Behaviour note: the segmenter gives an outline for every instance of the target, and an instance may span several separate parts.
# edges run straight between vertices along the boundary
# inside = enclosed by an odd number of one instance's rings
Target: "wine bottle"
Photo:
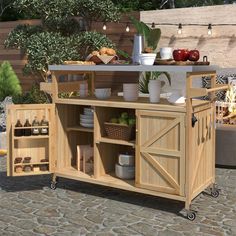
[[[30,136],[31,134],[31,129],[29,128],[25,129],[24,130],[24,136]],[[29,119],[26,119],[24,126],[25,127],[31,127],[31,125],[29,121]]]
[[[40,123],[40,126],[48,126],[49,124],[44,115]],[[48,128],[46,127],[42,127],[40,131],[41,134],[44,135],[48,135]]]
[[[14,132],[14,136],[18,137],[23,136],[23,129],[15,129]],[[22,125],[20,121],[20,119],[18,119],[16,124],[15,127],[18,128],[18,127],[22,127]]]
[[[39,128],[38,125],[39,127],[39,122],[37,118],[37,116],[35,116],[35,118],[32,123],[32,135],[39,135],[40,131],[39,133]],[[34,126],[38,126],[36,127],[34,129]]]

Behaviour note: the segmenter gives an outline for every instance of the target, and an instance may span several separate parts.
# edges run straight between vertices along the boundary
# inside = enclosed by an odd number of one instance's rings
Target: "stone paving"
[[[54,191],[49,188],[50,176],[18,177],[6,177],[6,158],[1,156],[0,161],[0,236],[24,235],[27,236],[41,235],[72,236],[83,235],[90,236],[97,235],[101,236],[126,235],[174,236],[189,235],[207,236],[236,235],[236,169],[217,169],[217,182],[221,190],[220,196],[215,199],[209,196],[206,192],[198,196],[193,203],[192,208],[197,211],[197,219],[193,222],[186,220],[183,216],[184,212],[183,210],[184,204],[179,202],[160,198],[103,187],[60,178],[58,188]]]

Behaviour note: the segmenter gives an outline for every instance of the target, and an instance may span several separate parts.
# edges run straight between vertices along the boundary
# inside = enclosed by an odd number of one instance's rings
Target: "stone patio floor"
[[[193,222],[186,220],[183,216],[184,212],[183,210],[184,204],[180,202],[124,191],[84,183],[60,178],[57,190],[52,190],[49,188],[50,176],[18,177],[6,177],[6,158],[1,156],[0,161],[0,236],[25,235],[25,236],[40,235],[72,236],[81,235],[91,236],[94,235],[106,236],[119,235],[148,235],[152,236],[156,235],[164,236],[192,235],[205,236],[212,235],[216,236],[225,235],[236,235],[236,169],[216,169],[218,186],[221,190],[219,197],[215,199],[209,196],[206,192],[201,194],[193,201],[192,208],[197,211],[197,219]]]

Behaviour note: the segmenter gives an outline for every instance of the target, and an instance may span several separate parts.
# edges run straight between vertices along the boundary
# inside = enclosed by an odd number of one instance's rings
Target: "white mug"
[[[160,53],[161,59],[171,59],[172,57],[172,48],[170,47],[164,47],[160,48]]]

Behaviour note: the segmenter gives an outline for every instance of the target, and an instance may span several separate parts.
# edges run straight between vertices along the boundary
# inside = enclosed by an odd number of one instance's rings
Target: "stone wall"
[[[196,48],[200,50],[202,56],[207,55],[211,63],[226,68],[236,67],[236,14],[236,4],[231,5],[213,6],[206,7],[186,8],[165,10],[147,11],[142,11],[140,14],[140,19],[145,22],[166,23],[174,24],[183,23],[183,33],[180,35],[177,34],[177,25],[169,26],[161,25],[156,27],[160,27],[162,31],[162,35],[159,46],[161,47],[166,46],[170,46],[174,48],[187,48],[192,49]],[[208,25],[209,23],[213,24],[212,34],[210,37],[207,33],[207,26],[185,26],[185,24],[204,24]],[[214,26],[214,24],[235,24],[234,26]]]
[[[200,51],[201,57],[207,55],[208,59],[212,65],[217,65],[225,69],[221,69],[217,72],[221,74],[226,74],[230,72],[236,72],[236,25],[223,26],[214,26],[214,24],[236,24],[236,4],[231,5],[213,6],[205,7],[187,8],[163,10],[147,11],[142,11],[140,14],[140,19],[146,23],[150,23],[154,22],[157,24],[169,23],[167,24],[176,24],[178,25],[157,25],[155,26],[161,28],[162,32],[161,41],[160,39],[159,47],[169,46],[173,48],[180,48],[197,49]],[[172,75],[172,89],[182,89],[184,86],[184,75],[176,76]],[[207,26],[202,26],[196,25],[188,26],[184,24],[199,24],[208,25],[209,23],[213,24],[212,35],[207,34]],[[183,23],[182,35],[177,34],[177,28],[179,23]],[[165,88],[164,90],[169,90],[169,88]]]

